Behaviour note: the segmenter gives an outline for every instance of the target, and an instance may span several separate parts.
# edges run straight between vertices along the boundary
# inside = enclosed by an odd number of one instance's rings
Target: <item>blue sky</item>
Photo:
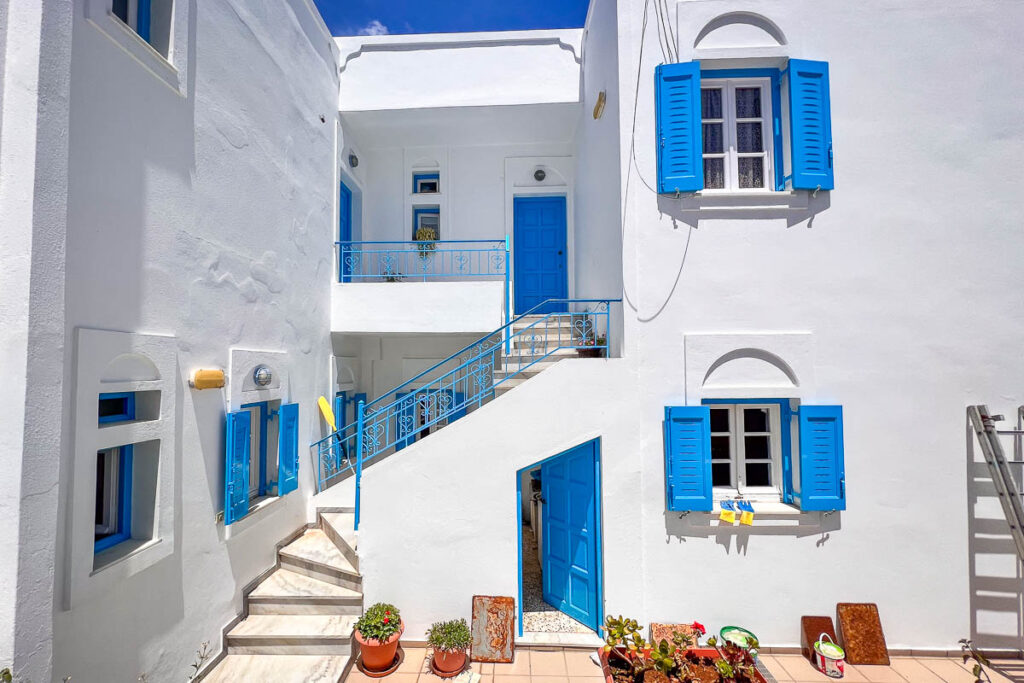
[[[583,27],[589,0],[325,0],[314,0],[332,34],[338,36],[347,35],[424,33]]]

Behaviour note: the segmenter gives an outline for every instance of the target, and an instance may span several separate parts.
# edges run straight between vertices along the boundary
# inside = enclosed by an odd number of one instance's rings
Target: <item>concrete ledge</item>
[[[504,321],[504,279],[499,281],[344,283],[335,284],[332,290],[332,331],[346,333],[384,334],[389,333],[413,334],[418,333],[461,333],[482,334],[500,327]]]

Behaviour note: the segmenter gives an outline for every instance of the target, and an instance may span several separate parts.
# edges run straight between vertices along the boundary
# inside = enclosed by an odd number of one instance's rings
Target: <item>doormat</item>
[[[514,656],[515,600],[511,597],[483,596],[472,596],[472,634],[471,661],[489,663],[512,663]]]
[[[837,624],[847,662],[851,664],[880,665],[889,665],[890,661],[877,607],[875,603],[838,603],[837,608]]]

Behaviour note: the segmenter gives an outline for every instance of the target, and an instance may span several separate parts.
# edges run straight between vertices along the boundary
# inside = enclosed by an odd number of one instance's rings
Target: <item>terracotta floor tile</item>
[[[567,672],[570,677],[590,677],[603,678],[603,673],[601,667],[593,662],[591,658],[591,652],[579,650],[565,650],[564,655]]]
[[[396,672],[387,676],[388,681],[391,683],[416,683],[422,674],[414,673],[400,673]]]
[[[948,683],[971,683],[975,680],[972,674],[957,660],[942,658],[918,658],[917,661]]]
[[[829,681],[829,677],[823,674],[819,671],[806,659],[801,655],[773,655],[775,658],[789,674],[789,679],[793,681],[806,682],[810,682]]]
[[[554,650],[550,651],[540,650],[534,650],[530,652],[530,672],[532,676],[560,676],[564,677],[568,675],[565,657],[562,650]]]
[[[779,683],[787,683],[793,679],[789,673],[782,665],[774,655],[759,655],[758,660]]]
[[[377,680],[365,675],[353,666],[345,680],[348,683],[366,683],[373,682]]]
[[[531,678],[532,683],[569,683],[568,677],[562,676],[539,676],[533,675]]]
[[[404,659],[400,665],[396,673],[422,673],[427,670],[424,668],[425,664],[426,650],[419,648],[403,648],[405,653]]]
[[[522,676],[530,676],[530,651],[520,649],[515,652],[513,663],[495,663],[493,673],[497,676],[517,675]]]
[[[531,683],[532,678],[528,675],[515,674],[513,675],[501,675],[497,672],[494,677],[495,683]],[[499,667],[504,665],[496,665],[496,673]]]
[[[570,676],[568,679],[569,683],[595,683],[595,677],[584,677]],[[604,680],[602,673],[600,678],[597,678],[597,681]]]
[[[903,676],[890,666],[876,665],[851,665],[847,664],[847,670],[854,670],[866,678],[871,683],[906,683],[906,679]]]
[[[473,671],[485,676],[494,674],[494,669],[495,665],[493,663],[473,662],[470,665]]]
[[[936,674],[925,666],[915,658],[903,657],[891,658],[891,668],[898,672],[901,676],[911,683],[942,683],[942,679]]]

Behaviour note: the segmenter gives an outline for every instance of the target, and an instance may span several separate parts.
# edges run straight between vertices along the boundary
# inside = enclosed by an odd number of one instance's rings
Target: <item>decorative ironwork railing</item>
[[[352,241],[336,242],[339,252],[339,282],[385,282],[473,279],[509,279],[509,244],[507,238],[498,240],[356,242]]]
[[[611,304],[622,301],[618,299],[563,299],[545,301],[416,376],[367,403],[358,403],[356,422],[344,427],[313,444],[317,467],[318,490],[324,490],[352,470],[356,477],[356,520],[358,524],[362,468],[374,459],[400,450],[430,432],[453,422],[492,399],[498,387],[560,351],[578,349],[595,356],[607,356]],[[534,313],[556,307],[554,312]]]

